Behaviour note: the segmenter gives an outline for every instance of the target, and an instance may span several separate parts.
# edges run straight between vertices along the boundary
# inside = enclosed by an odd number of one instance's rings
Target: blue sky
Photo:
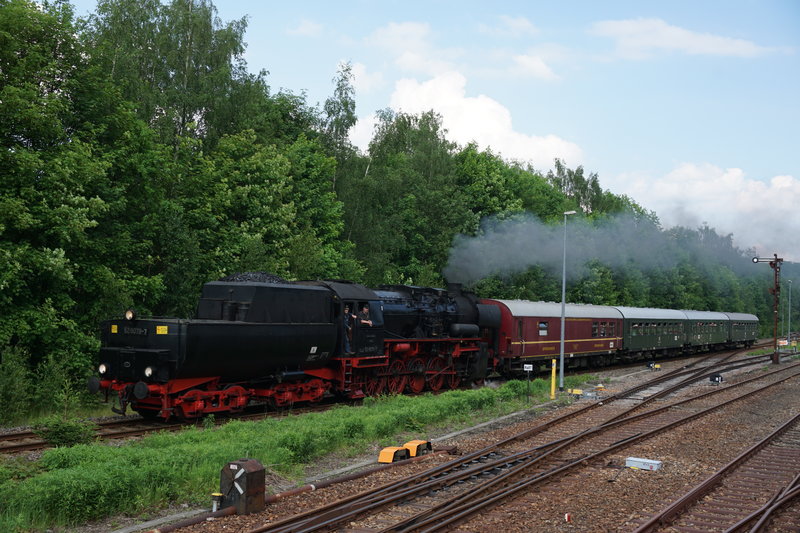
[[[800,0],[546,2],[542,1],[395,1],[283,2],[248,0],[216,0],[218,13],[223,22],[248,16],[246,61],[253,73],[265,68],[272,90],[305,91],[311,104],[321,103],[332,94],[337,65],[344,60],[354,64],[358,124],[351,137],[362,148],[370,138],[374,110],[390,107],[413,113],[433,109],[442,114],[450,139],[465,145],[470,140],[512,159],[528,161],[545,173],[555,157],[598,174],[603,188],[628,196],[657,213],[665,226],[709,224],[744,248],[755,247],[760,256],[776,254],[800,262]],[[94,0],[73,1],[79,16],[94,9]]]

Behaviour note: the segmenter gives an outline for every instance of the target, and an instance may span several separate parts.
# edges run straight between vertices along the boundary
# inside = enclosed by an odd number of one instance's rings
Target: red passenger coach
[[[560,354],[561,318],[561,304],[550,302],[534,302],[514,300],[486,300],[480,303],[499,307],[501,319],[496,348],[505,371],[513,373],[520,371],[524,363],[538,362],[545,364]],[[623,316],[616,308],[604,306],[565,304],[565,356],[566,366],[574,368],[587,367],[591,356],[592,365],[605,364],[603,354],[610,362],[617,350],[621,348]]]

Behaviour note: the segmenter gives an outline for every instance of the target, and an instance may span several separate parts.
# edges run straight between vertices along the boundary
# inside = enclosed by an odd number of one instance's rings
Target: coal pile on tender
[[[228,282],[258,282],[280,284],[288,284],[293,282],[284,279],[279,276],[265,272],[245,272],[230,275],[220,279],[219,281]]]

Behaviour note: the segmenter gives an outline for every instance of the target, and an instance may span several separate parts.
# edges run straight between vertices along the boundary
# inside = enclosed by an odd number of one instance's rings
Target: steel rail
[[[654,531],[658,528],[668,526],[679,516],[711,492],[727,477],[751,458],[788,431],[796,426],[800,421],[800,413],[790,419],[769,435],[742,453],[683,496],[661,511],[653,516],[646,522],[637,528],[633,533],[648,533]],[[766,509],[771,507],[785,490],[785,488],[777,494],[764,506],[727,530],[734,531],[743,527],[748,523],[761,516]],[[793,484],[796,484],[798,477],[794,478]]]
[[[798,490],[800,482],[800,473],[791,481],[791,483],[779,491],[761,507],[732,526],[727,529],[724,533],[735,533],[741,531],[750,523],[758,518],[759,522],[750,531],[761,531],[759,524],[764,520],[764,517],[771,517],[774,511],[791,502],[800,494]]]

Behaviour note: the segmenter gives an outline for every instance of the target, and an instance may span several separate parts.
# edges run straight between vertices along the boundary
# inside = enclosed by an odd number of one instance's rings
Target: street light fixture
[[[562,268],[561,305],[560,349],[559,384],[559,391],[564,391],[564,356],[565,326],[565,295],[566,273],[566,265],[567,223],[567,216],[576,214],[575,210],[563,212],[564,218],[563,253]]]

